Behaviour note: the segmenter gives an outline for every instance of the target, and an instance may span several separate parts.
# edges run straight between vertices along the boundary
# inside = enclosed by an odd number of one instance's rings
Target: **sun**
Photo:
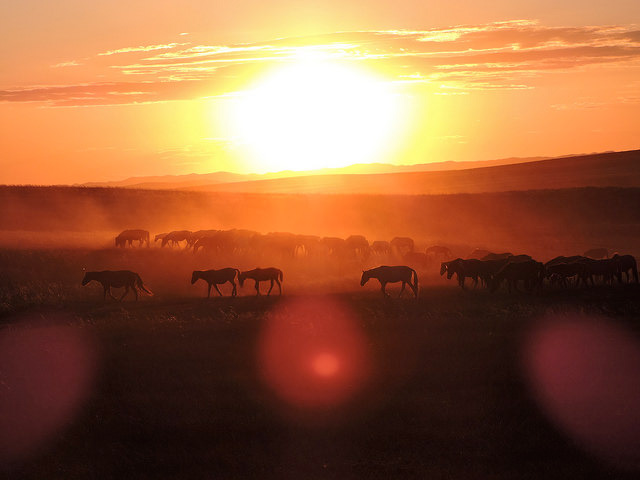
[[[383,161],[392,150],[401,119],[398,96],[394,91],[392,83],[369,71],[350,66],[317,59],[311,59],[296,62],[276,70],[260,79],[251,87],[236,96],[230,117],[234,137],[256,172],[289,170],[309,170]]]

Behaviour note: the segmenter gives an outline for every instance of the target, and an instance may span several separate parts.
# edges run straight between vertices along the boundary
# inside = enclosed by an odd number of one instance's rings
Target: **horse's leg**
[[[103,285],[103,301],[106,301],[106,297],[108,288],[106,285]]]
[[[112,299],[117,300],[117,299],[113,294],[111,290],[111,288],[110,284],[107,288],[108,292],[109,295]]]
[[[127,285],[124,292],[119,299],[119,301],[122,301],[123,299],[129,291],[129,286]]]
[[[210,294],[212,285],[211,283],[208,283],[208,287],[207,298],[210,298]]]
[[[386,287],[386,282],[382,282],[381,280],[381,290],[383,294],[385,297],[389,297],[389,293],[388,295],[385,289]]]
[[[233,287],[232,292],[232,297],[238,296],[237,295],[237,290],[236,283],[232,280],[228,281],[231,283]]]
[[[138,301],[138,290],[135,286],[135,284],[132,288],[133,291],[135,296],[135,301]]]
[[[402,286],[400,292],[398,296],[398,298],[400,298],[405,289],[406,285],[406,282],[404,281],[402,281]]]
[[[279,295],[282,295],[282,289],[280,281],[276,278],[275,280],[279,288]]]
[[[256,294],[257,296],[260,295],[259,286],[259,281],[257,280],[255,280],[255,288],[257,293]]]
[[[272,279],[274,278],[270,279],[270,287],[267,294],[269,296],[273,288],[274,284],[274,279]]]
[[[223,295],[219,289],[217,285],[217,284],[214,283],[213,285],[215,289],[219,294],[222,298]]]
[[[416,285],[409,281],[409,285],[412,290],[413,290],[415,298],[418,298],[418,293]]]

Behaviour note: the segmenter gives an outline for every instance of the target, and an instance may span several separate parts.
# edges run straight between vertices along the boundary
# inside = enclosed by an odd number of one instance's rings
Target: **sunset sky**
[[[0,3],[0,184],[44,184],[115,180],[132,176],[201,173],[223,170],[242,173],[341,166],[353,163],[379,162],[403,164],[554,155],[640,148],[640,3],[636,0],[571,0],[407,1],[369,0],[311,1],[293,0],[179,1],[26,0]]]

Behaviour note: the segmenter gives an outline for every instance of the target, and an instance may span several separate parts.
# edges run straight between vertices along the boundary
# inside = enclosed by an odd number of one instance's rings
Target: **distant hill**
[[[406,195],[472,193],[590,187],[640,187],[640,150],[630,151],[603,153],[515,163],[454,170],[380,173],[324,174],[215,184],[186,187],[190,190],[220,192],[250,193],[349,194],[383,194]]]
[[[245,182],[270,179],[324,175],[359,174],[370,174],[456,170],[528,162],[540,160],[547,157],[529,157],[525,158],[513,157],[503,159],[480,161],[471,161],[457,162],[451,161],[409,165],[397,165],[376,163],[372,164],[357,164],[339,168],[328,168],[310,171],[284,171],[261,174],[240,174],[222,171],[205,174],[172,175],[133,177],[118,181],[104,182],[89,182],[74,186],[97,187],[118,187],[142,189],[188,189],[192,187],[205,186],[209,187],[216,184]]]

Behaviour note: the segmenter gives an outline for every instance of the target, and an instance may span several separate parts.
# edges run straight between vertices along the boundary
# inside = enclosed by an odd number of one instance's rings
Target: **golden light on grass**
[[[391,84],[372,72],[314,57],[303,59],[274,71],[257,81],[248,89],[238,94],[234,100],[231,113],[232,131],[256,171],[303,170],[345,166],[356,163],[369,163],[381,160],[392,150],[402,118],[399,98]]]

